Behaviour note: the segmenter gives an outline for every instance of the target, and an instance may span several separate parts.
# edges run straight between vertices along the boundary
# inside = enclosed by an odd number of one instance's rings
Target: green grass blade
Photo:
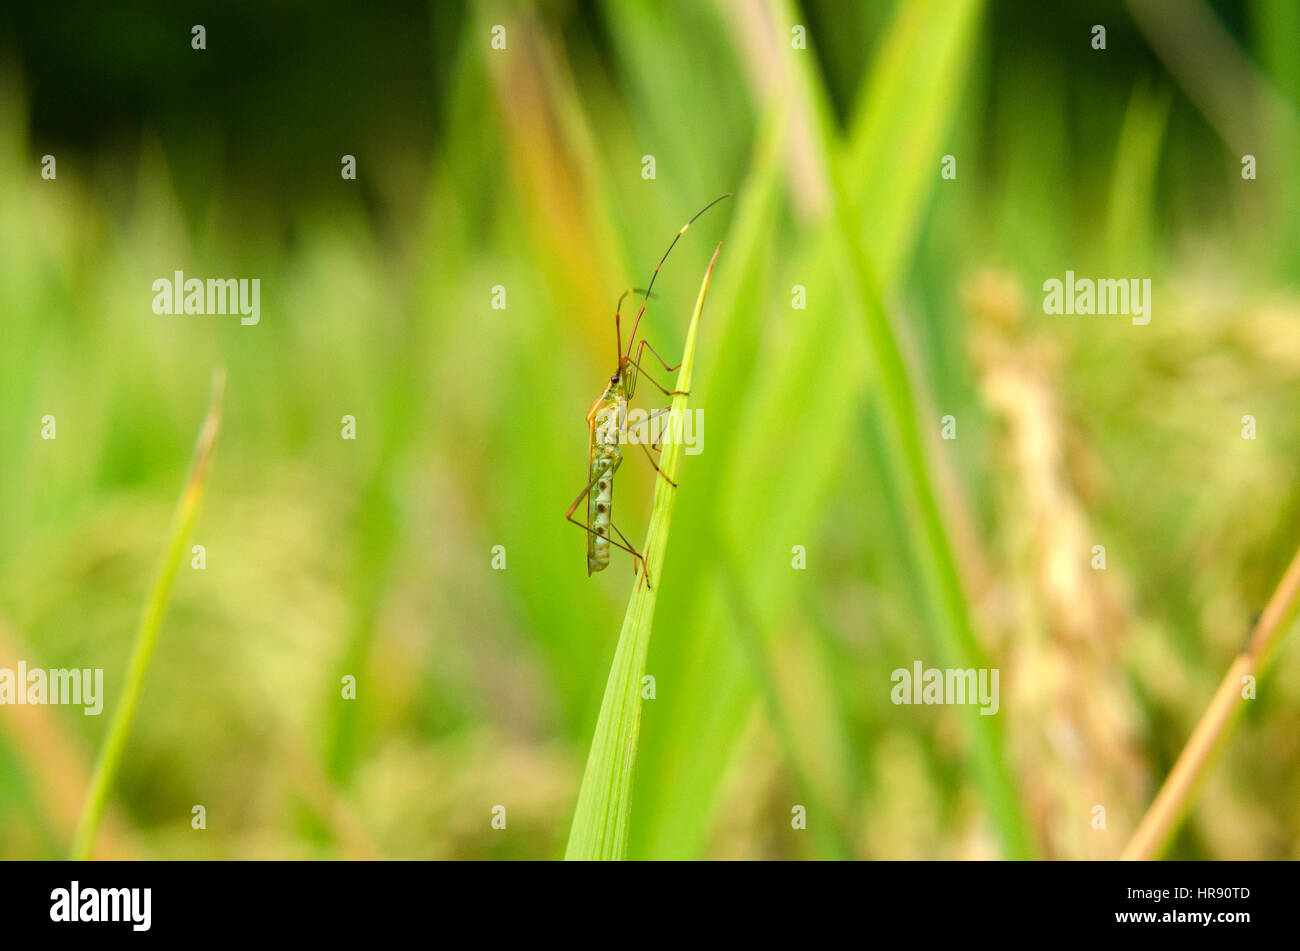
[[[155,649],[172,586],[205,491],[220,425],[224,371],[214,373],[209,405],[198,435],[188,476],[173,516],[169,547],[155,579],[137,631],[122,695],[102,744],[75,833],[70,858],[79,860],[89,858],[97,831],[124,752],[145,678]]]
[[[876,393],[881,411],[886,464],[901,492],[902,515],[908,528],[903,541],[911,550],[925,597],[924,607],[945,665],[962,669],[986,667],[982,648],[975,634],[957,566],[919,432],[915,398],[902,353],[884,309],[883,299],[856,222],[860,220],[849,198],[841,161],[833,164],[833,186],[842,244],[851,266],[847,270],[867,324]],[[1008,759],[1004,732],[994,718],[982,716],[974,706],[963,709],[971,739],[971,756],[975,778],[1001,838],[1005,857],[1016,859],[1034,858],[1036,846]]]
[[[658,590],[647,585],[639,577],[629,601],[599,713],[564,858],[579,860],[617,860],[626,856],[630,822],[632,778],[640,726],[642,685]],[[718,245],[701,285],[687,335],[677,383],[669,417],[669,438],[663,449],[659,466],[670,481],[678,481],[683,441],[685,410],[691,385],[697,330],[713,269],[722,244]],[[644,554],[652,583],[661,579],[670,522],[677,492],[665,479],[656,479],[655,499]]]
[[[1133,90],[1124,118],[1117,147],[1108,203],[1105,245],[1110,268],[1124,268],[1144,272],[1149,268],[1148,250],[1156,245],[1152,232],[1153,223],[1158,220],[1154,210],[1160,167],[1161,155],[1173,94],[1169,89],[1155,90],[1147,83],[1138,83]]]

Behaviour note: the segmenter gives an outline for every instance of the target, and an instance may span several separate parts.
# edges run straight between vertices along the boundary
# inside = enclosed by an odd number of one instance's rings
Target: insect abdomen
[[[609,537],[612,513],[612,476],[616,466],[608,463],[612,462],[606,458],[604,471],[598,470],[600,478],[592,490],[591,497],[590,527],[595,534],[589,535],[588,565],[589,573],[606,569],[610,560],[610,548]],[[598,473],[592,472],[593,477]]]
[[[595,418],[591,456],[591,469],[588,478],[596,480],[589,493],[588,524],[592,533],[588,535],[588,574],[606,569],[610,560],[610,536],[612,521],[612,498],[613,476],[621,463],[622,453],[618,445],[618,413],[616,403],[600,409]]]

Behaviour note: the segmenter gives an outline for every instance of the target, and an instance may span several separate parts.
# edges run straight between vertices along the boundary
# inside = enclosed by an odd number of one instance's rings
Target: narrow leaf
[[[653,587],[645,583],[645,577],[639,575],[628,605],[608,679],[579,795],[565,857],[578,860],[617,860],[626,856],[631,812],[631,792],[641,716],[642,684],[672,512],[678,490],[661,478],[656,478],[656,493],[644,554]],[[659,466],[670,481],[678,482],[684,431],[684,417],[691,383],[698,326],[713,269],[722,244],[718,245],[704,277],[688,330],[674,397],[669,416],[669,437],[664,446]]]
[[[155,579],[136,634],[122,694],[107,732],[89,785],[70,854],[71,859],[86,859],[90,857],[96,833],[106,807],[128,738],[147,672],[156,646],[172,585],[203,496],[220,426],[224,371],[218,369],[213,376],[209,405],[198,435],[188,476],[172,518],[169,547]]]

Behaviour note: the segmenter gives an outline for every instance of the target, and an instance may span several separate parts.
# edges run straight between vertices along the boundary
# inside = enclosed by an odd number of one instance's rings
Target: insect
[[[604,390],[587,415],[589,438],[588,482],[569,508],[565,518],[587,531],[587,564],[589,576],[608,567],[613,545],[633,555],[634,573],[639,567],[650,587],[648,569],[644,558],[612,522],[613,479],[624,458],[620,443],[621,427],[627,416],[627,408],[642,372],[656,388],[669,397],[680,395],[681,391],[669,391],[640,366],[644,353],[648,348],[667,372],[675,372],[680,366],[670,366],[645,338],[641,339],[634,359],[632,352],[639,324],[658,273],[677,242],[694,221],[715,204],[730,196],[725,193],[701,209],[680,229],[666,250],[645,290],[629,289],[620,294],[615,313],[617,365]],[[627,295],[639,292],[643,297],[625,350],[621,340],[621,307]],[[657,443],[652,446],[639,441],[651,465],[659,475],[675,488],[677,484],[662,471],[651,452],[662,450]],[[585,497],[587,501],[586,523],[575,518],[574,513]],[[650,412],[647,421],[670,411],[665,408]]]

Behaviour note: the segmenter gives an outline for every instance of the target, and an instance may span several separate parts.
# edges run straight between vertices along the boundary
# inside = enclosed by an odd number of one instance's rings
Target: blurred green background
[[[1300,211],[1300,7],[1286,0],[1068,5],[970,2],[383,3],[68,4],[0,12],[0,666],[103,667],[105,716],[66,707],[0,707],[0,858],[64,856],[185,474],[214,366],[227,367],[224,425],[194,543],[206,546],[206,571],[183,562],[96,856],[184,858],[555,858],[562,852],[632,573],[629,558],[588,579],[582,534],[562,517],[585,480],[587,410],[614,369],[612,311],[620,290],[643,285],[679,225],[717,194],[735,193],[686,232],[660,276],[644,324],[654,346],[674,361],[713,244],[725,241],[701,329],[692,406],[704,408],[704,454],[686,457],[648,662],[657,694],[645,707],[634,793],[632,858],[1108,858],[1119,854],[1299,543]],[[1300,858],[1300,647],[1286,640],[1167,855],[1185,858]],[[151,282],[173,273],[261,279],[261,323],[153,314]],[[1001,711],[892,705],[890,671],[914,663],[1001,669]],[[1153,280],[1152,322],[1044,315],[1041,283],[1065,274]],[[653,471],[631,456],[618,477],[616,521],[639,544],[648,520]],[[207,26],[207,50],[190,49],[193,23]],[[340,178],[342,155],[357,156],[357,181]],[[356,416],[357,440],[340,439],[341,416]],[[339,698],[345,674],[358,677],[358,699]],[[57,180],[41,179],[42,155],[57,157]],[[807,807],[808,829],[791,829],[792,806]],[[194,804],[206,806],[207,830],[190,829]]]

